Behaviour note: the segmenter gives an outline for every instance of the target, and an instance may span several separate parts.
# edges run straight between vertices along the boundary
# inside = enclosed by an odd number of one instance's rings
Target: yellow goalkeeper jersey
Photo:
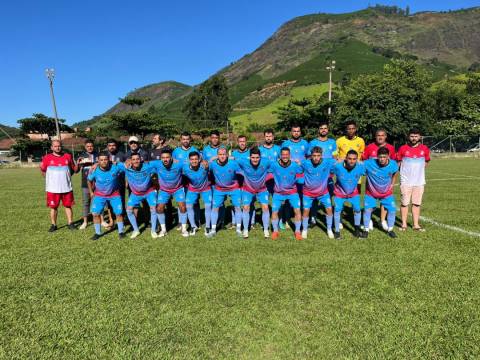
[[[348,151],[351,150],[355,150],[358,154],[358,158],[360,159],[365,149],[365,143],[362,138],[357,136],[350,140],[346,136],[342,136],[336,140],[338,158],[345,158]]]

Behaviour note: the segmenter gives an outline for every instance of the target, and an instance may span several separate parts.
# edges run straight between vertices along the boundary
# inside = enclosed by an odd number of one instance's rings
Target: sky
[[[198,84],[223,67],[253,51],[267,39],[285,22],[297,16],[319,12],[340,13],[363,9],[377,1],[262,0],[217,0],[137,1],[110,0],[82,1],[16,0],[3,2],[0,15],[0,123],[15,126],[18,119],[30,116],[35,113],[53,114],[45,68],[54,68],[56,73],[54,85],[59,117],[66,119],[68,124],[89,119],[104,112],[130,91],[148,84],[168,80],[174,80],[192,85]],[[386,5],[410,6],[411,12],[465,8],[479,5],[478,0],[411,1],[378,1]]]

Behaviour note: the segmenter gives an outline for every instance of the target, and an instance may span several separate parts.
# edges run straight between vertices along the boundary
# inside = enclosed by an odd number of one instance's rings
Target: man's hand
[[[91,173],[97,168],[98,164],[98,163],[94,164],[93,164],[90,169],[89,172],[90,173]]]
[[[94,192],[90,192],[90,199],[93,199],[94,195]]]
[[[203,159],[201,163],[205,169],[208,169],[209,165],[208,161],[204,160]]]
[[[127,159],[126,161],[125,159],[124,165],[126,168],[130,168],[132,164],[131,159]]]

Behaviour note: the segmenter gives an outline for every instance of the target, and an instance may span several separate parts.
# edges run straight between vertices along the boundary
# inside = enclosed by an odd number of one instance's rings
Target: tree
[[[161,132],[167,136],[171,136],[178,133],[181,130],[174,124],[167,121],[156,114],[136,112],[127,112],[129,113],[114,114],[110,115],[106,125],[121,133],[131,135],[139,135],[143,141],[146,135],[156,132]]]
[[[135,106],[140,106],[144,104],[146,102],[150,100],[149,98],[142,98],[131,96],[127,96],[123,98],[119,98],[119,101],[124,104],[129,105],[131,106],[131,110],[133,110]]]
[[[21,119],[17,121],[20,125],[21,134],[25,136],[31,133],[46,134],[50,141],[51,137],[56,135],[56,128],[55,119],[40,113],[34,113],[31,118],[27,118]],[[73,131],[70,127],[64,124],[65,120],[63,119],[58,119],[59,123],[60,131]]]

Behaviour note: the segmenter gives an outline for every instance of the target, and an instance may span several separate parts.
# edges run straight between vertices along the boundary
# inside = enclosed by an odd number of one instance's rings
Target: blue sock
[[[354,225],[356,226],[360,226],[361,222],[361,211],[359,212],[354,212]]]
[[[235,207],[235,212],[234,210],[235,218],[235,224],[238,225],[242,223],[242,212],[240,207]],[[248,221],[247,224],[248,226]]]
[[[185,224],[187,223],[187,213],[185,212],[180,212],[180,210],[178,210],[179,216],[178,216],[180,224],[184,225]]]
[[[363,219],[363,224],[366,231],[369,227],[370,221],[371,221],[371,217],[373,209],[366,209],[364,210]]]
[[[250,211],[249,210],[247,211],[244,209],[242,213],[242,217],[243,227],[244,230],[248,230],[249,224],[250,215]]]
[[[388,227],[389,229],[393,229],[395,222],[396,215],[395,211],[388,211],[387,216],[387,221]]]
[[[117,222],[117,226],[118,230],[119,233],[123,233],[124,231],[124,225],[123,221],[121,222]]]
[[[262,217],[263,229],[267,231],[269,230],[269,226],[270,214],[268,209],[263,211],[262,212]]]
[[[334,214],[334,220],[335,228],[335,232],[339,232],[341,230],[339,229],[340,223],[341,218],[340,220],[340,218],[341,212],[339,212],[335,211]]]
[[[206,228],[210,228],[211,226],[211,214],[212,212],[211,205],[205,205],[205,226]]]
[[[211,225],[216,227],[218,221],[219,215],[219,208],[213,208],[211,214]]]
[[[98,223],[94,223],[94,226],[95,232],[97,235],[101,235],[102,231],[101,233],[101,225],[100,223],[96,224]]]
[[[295,232],[300,232],[302,222],[300,221],[296,221],[294,222],[295,226]],[[307,220],[307,225],[308,223],[308,218]],[[308,225],[307,226],[308,228]]]
[[[308,228],[309,218],[307,217],[303,217],[302,220],[302,227],[304,231],[308,230]]]
[[[151,230],[152,232],[156,232],[157,228],[157,218],[156,208],[154,207],[150,207],[150,214]]]
[[[192,205],[187,205],[187,211],[188,219],[192,228],[196,228],[197,226],[195,220],[195,211]]]
[[[272,227],[274,232],[278,232],[279,224],[279,219],[273,219],[272,217]]]
[[[165,213],[157,213],[157,216],[159,224],[161,224],[165,225],[166,220],[165,215]]]
[[[326,222],[327,230],[331,230],[332,228],[333,219],[333,215],[326,215]]]
[[[133,210],[127,210],[127,216],[129,220],[130,224],[131,224],[134,230],[135,231],[139,231],[137,221],[135,216],[133,212]]]

